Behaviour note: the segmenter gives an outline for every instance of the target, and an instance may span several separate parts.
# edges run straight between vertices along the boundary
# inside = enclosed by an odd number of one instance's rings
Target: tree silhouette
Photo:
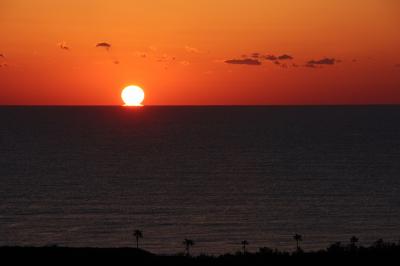
[[[381,248],[385,247],[385,243],[382,238],[380,239],[379,239],[373,243],[373,247],[376,248]]]
[[[186,255],[189,256],[190,256],[190,247],[194,245],[194,241],[190,239],[184,239],[183,244],[185,247]]]
[[[246,245],[248,245],[249,244],[247,240],[244,240],[240,243],[242,244],[243,254],[247,253],[246,252]]]
[[[352,236],[350,239],[350,244],[352,248],[355,248],[357,243],[359,240],[356,236]]]
[[[303,239],[302,240],[302,235],[296,234],[293,236],[293,238],[296,242],[296,246],[297,250],[300,250],[299,241],[300,243]]]
[[[136,245],[137,243],[136,247],[139,248],[139,239],[142,238],[143,238],[143,234],[142,231],[138,230],[135,230],[133,234],[136,239]]]

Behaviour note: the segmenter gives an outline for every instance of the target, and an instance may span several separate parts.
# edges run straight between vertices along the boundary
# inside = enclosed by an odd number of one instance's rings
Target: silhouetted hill
[[[136,261],[151,261],[156,258],[156,255],[140,249],[130,248],[79,248],[57,247],[0,247],[0,260],[6,259],[15,262],[27,263],[36,262],[47,262],[45,263],[53,262],[56,266],[58,262],[67,263],[76,263],[83,262],[100,263],[129,262],[129,265]]]
[[[11,261],[14,263],[23,263],[23,265],[29,265],[34,263],[40,265],[49,263],[54,265],[65,264],[70,264],[72,265],[85,263],[107,265],[145,265],[149,264],[168,265],[266,265],[288,263],[292,264],[305,263],[315,265],[340,265],[344,263],[366,264],[374,263],[378,265],[383,265],[392,261],[398,261],[400,258],[400,245],[392,243],[386,243],[381,240],[379,240],[369,247],[360,247],[353,245],[343,245],[336,243],[330,246],[325,250],[306,252],[300,251],[291,253],[265,248],[260,248],[258,252],[244,254],[239,252],[235,254],[226,254],[218,256],[211,256],[203,255],[192,257],[181,255],[157,255],[140,249],[132,248],[78,248],[56,247],[0,247],[0,261]]]

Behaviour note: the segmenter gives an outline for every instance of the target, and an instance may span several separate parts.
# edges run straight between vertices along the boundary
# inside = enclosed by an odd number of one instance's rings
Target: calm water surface
[[[249,249],[253,251],[262,246],[292,250],[295,245],[292,235],[297,232],[303,235],[303,248],[308,249],[322,248],[334,241],[347,242],[351,235],[358,235],[362,244],[368,244],[379,238],[396,241],[400,238],[400,107],[392,106],[350,107],[149,107],[135,108],[113,107],[0,107],[0,245],[49,245],[114,247],[135,245],[132,230],[138,228],[143,230],[144,236],[141,247],[157,253],[175,253],[183,250],[182,240],[189,237],[197,243],[192,251],[212,253],[234,252],[240,249],[240,242],[246,238],[250,243]]]

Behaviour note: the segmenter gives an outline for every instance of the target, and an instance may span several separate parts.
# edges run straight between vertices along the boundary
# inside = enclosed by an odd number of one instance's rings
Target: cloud
[[[154,45],[152,45],[148,47],[150,51],[154,52],[158,50],[158,47]]]
[[[161,63],[163,63],[165,71],[166,70],[168,70],[173,64],[174,66],[177,61],[175,56],[173,56],[166,54],[162,54],[162,55],[157,58],[159,59],[156,59],[156,62]],[[183,65],[181,62],[180,63]]]
[[[261,65],[263,60],[271,61],[274,64],[283,68],[287,68],[293,66],[292,64],[280,64],[284,62],[281,61],[292,60],[294,59],[294,57],[288,54],[282,54],[277,56],[272,54],[263,54],[258,52],[254,52],[247,55],[245,54],[241,55],[241,59],[233,59],[224,61],[225,63],[232,64],[254,65]],[[297,64],[296,66],[293,67],[297,67]]]
[[[97,43],[96,46],[97,47],[102,47],[107,49],[108,51],[111,47],[111,44],[110,44],[106,42],[99,42],[101,43]]]
[[[294,58],[291,56],[286,54],[282,54],[284,55],[278,56],[278,60],[291,60]]]
[[[247,58],[245,59],[236,59],[226,60],[225,63],[230,64],[249,65],[251,65],[255,66],[263,64],[260,61],[256,59]]]
[[[322,58],[324,59],[316,60],[311,60],[307,62],[307,65],[333,65],[335,64],[337,60],[333,58]]]
[[[305,67],[312,68],[316,68],[316,65],[312,64],[307,64],[303,66]]]
[[[138,51],[134,53],[135,55],[141,58],[147,58],[148,56],[149,55],[145,52],[142,52]]]
[[[201,52],[198,48],[192,47],[187,45],[187,46],[184,47],[186,51],[186,52],[191,53],[201,53]]]
[[[185,60],[181,61],[179,63],[184,66],[189,66],[190,64],[190,62]]]
[[[266,59],[264,60],[275,61],[278,59],[276,56],[272,55],[267,55],[262,58]]]
[[[2,59],[0,63],[0,67],[8,67],[7,61],[5,55],[4,54],[0,54],[0,59]]]
[[[58,43],[57,46],[61,49],[68,51],[69,51],[69,47],[67,46],[66,42],[63,41],[63,42]]]
[[[294,58],[292,56],[287,54],[284,54],[279,56],[271,55],[267,55],[260,57],[263,58],[265,60],[273,61],[282,60],[293,60]]]
[[[162,54],[157,60],[157,62],[168,62],[175,61],[176,59],[176,57],[175,56],[171,56],[166,54]]]

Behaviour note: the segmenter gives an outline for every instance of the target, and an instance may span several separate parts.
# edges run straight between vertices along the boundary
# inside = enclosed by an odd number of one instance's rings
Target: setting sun
[[[132,85],[131,85],[124,88],[121,93],[121,97],[126,106],[142,106],[141,102],[142,103],[144,99],[144,93],[143,89],[138,86]]]

